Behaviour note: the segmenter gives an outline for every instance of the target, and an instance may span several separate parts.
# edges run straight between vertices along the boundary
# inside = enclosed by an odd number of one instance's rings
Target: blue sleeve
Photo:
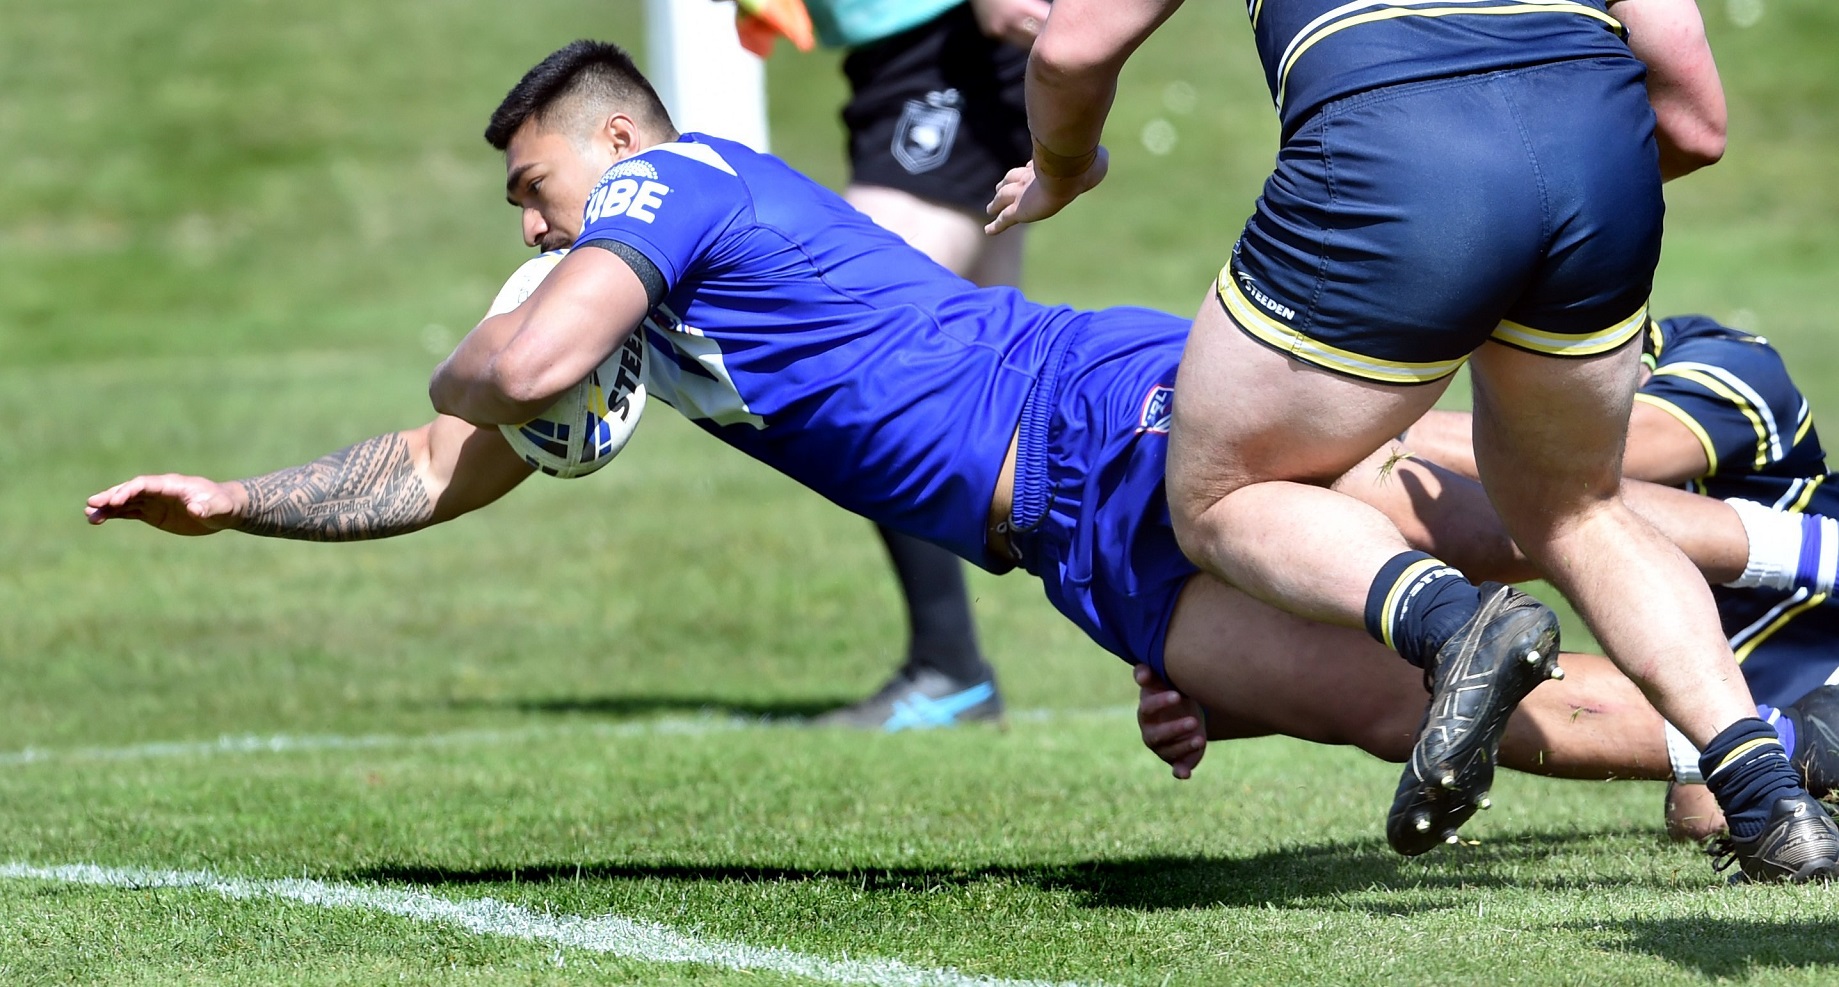
[[[1666,348],[1655,372],[1636,397],[1680,419],[1705,445],[1712,475],[1747,474],[1781,462],[1795,446],[1807,412],[1806,401],[1791,380],[1779,353],[1762,339],[1728,331],[1685,338]]]
[[[577,247],[597,241],[615,241],[640,252],[656,266],[668,292],[701,267],[718,248],[722,237],[751,207],[746,185],[717,153],[706,145],[679,142],[652,148],[619,163],[607,171],[587,200]]]

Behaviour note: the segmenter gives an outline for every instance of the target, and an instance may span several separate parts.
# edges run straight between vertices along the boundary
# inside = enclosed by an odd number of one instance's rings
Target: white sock
[[[1749,500],[1731,499],[1725,501],[1738,515],[1748,538],[1749,548],[1745,571],[1738,579],[1724,584],[1733,588],[1761,587],[1782,590],[1806,588],[1816,592],[1831,593],[1839,573],[1839,521],[1819,515],[1783,512]]]
[[[1672,765],[1674,783],[1680,784],[1704,784],[1702,775],[1699,762],[1701,753],[1671,722],[1666,722],[1664,726],[1667,751]]]

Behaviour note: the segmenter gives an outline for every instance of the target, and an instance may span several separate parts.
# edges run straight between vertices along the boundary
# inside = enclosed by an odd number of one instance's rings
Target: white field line
[[[152,759],[188,759],[215,756],[366,749],[490,745],[551,736],[582,736],[601,738],[656,736],[690,736],[759,729],[805,729],[809,723],[795,718],[767,718],[713,715],[674,717],[616,723],[549,724],[507,729],[472,729],[426,734],[380,734],[346,735],[326,734],[224,735],[211,740],[153,742],[113,747],[30,748],[0,753],[0,768],[52,763],[128,761]],[[1129,707],[1090,707],[1066,709],[1037,709],[1010,711],[1010,721],[1033,723],[1111,717],[1127,712]]]
[[[591,917],[546,915],[490,898],[453,900],[420,890],[300,879],[261,880],[218,876],[209,872],[108,868],[90,864],[45,867],[16,862],[0,865],[0,877],[122,889],[170,888],[209,891],[230,899],[281,899],[329,909],[352,909],[379,912],[417,921],[455,926],[473,933],[542,942],[648,962],[698,964],[735,970],[772,972],[830,983],[871,985],[875,987],[1076,987],[1035,980],[1011,980],[965,974],[951,968],[922,968],[883,958],[830,959],[780,948],[706,939],[660,924],[611,914]]]

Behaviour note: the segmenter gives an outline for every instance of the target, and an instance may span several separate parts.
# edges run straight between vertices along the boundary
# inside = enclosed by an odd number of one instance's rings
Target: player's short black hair
[[[517,129],[533,116],[541,119],[577,97],[584,97],[594,104],[616,107],[643,121],[672,128],[668,113],[656,92],[626,51],[614,44],[579,39],[552,53],[523,76],[493,113],[484,134],[486,142],[503,152]]]

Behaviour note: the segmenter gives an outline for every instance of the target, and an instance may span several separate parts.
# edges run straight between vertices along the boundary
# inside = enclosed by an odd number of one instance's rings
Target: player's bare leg
[[[1544,605],[1504,585],[1476,586],[1440,559],[1412,550],[1396,527],[1378,510],[1326,487],[1428,410],[1446,382],[1407,387],[1358,380],[1311,367],[1250,339],[1211,297],[1196,318],[1177,380],[1168,469],[1168,490],[1175,532],[1189,558],[1224,581],[1293,613],[1334,624],[1361,627],[1425,672],[1433,700],[1388,819],[1388,839],[1400,853],[1417,854],[1456,839],[1456,830],[1477,808],[1491,781],[1500,738],[1514,705],[1546,676],[1558,677],[1558,620]]]
[[[1544,577],[1514,543],[1480,483],[1424,459],[1407,455],[1398,443],[1389,443],[1335,482],[1334,489],[1369,504],[1384,513],[1412,546],[1441,558],[1473,578],[1515,583]],[[1653,483],[1623,480],[1622,494],[1630,509],[1654,526],[1666,540],[1676,545],[1708,583],[1722,584],[1737,579],[1745,570],[1749,552],[1748,535],[1737,511],[1724,501]]]
[[[1705,775],[1731,823],[1744,873],[1754,877],[1830,878],[1839,859],[1839,832],[1801,787],[1772,728],[1759,718],[1725,639],[1707,585],[1679,550],[1630,510],[1619,495],[1622,447],[1638,370],[1638,354],[1632,345],[1594,358],[1560,360],[1490,343],[1473,356],[1477,470],[1516,543],[1570,599],[1618,665],[1641,687],[1653,704],[1705,753]]]
[[[1282,734],[1320,743],[1353,745],[1383,759],[1400,763],[1408,757],[1427,704],[1420,673],[1394,658],[1362,632],[1304,620],[1248,597],[1208,575],[1191,578],[1176,607],[1165,648],[1165,666],[1174,685],[1209,709],[1209,732],[1217,739]],[[1627,678],[1600,656],[1566,654],[1567,678],[1542,684],[1521,703],[1510,720],[1500,748],[1501,763],[1518,770],[1558,777],[1601,779],[1666,779],[1670,772],[1661,719]]]
[[[987,218],[978,213],[928,201],[898,189],[852,183],[844,189],[844,199],[884,228],[896,234],[946,268],[981,286],[1018,285],[1021,275],[1025,228],[1016,228],[992,237],[982,231]]]
[[[1368,585],[1384,563],[1409,547],[1395,526],[1376,509],[1329,489],[1329,485],[1432,407],[1447,381],[1403,389],[1344,377],[1304,365],[1247,337],[1211,296],[1203,302],[1184,352],[1176,383],[1168,467],[1168,490],[1175,531],[1185,553],[1198,565],[1253,596],[1299,616],[1347,627],[1363,627]]]

